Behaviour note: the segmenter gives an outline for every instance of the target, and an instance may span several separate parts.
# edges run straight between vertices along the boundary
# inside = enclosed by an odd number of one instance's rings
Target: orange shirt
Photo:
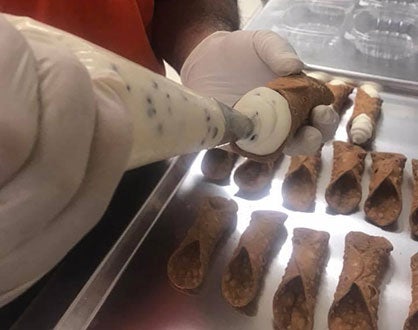
[[[121,55],[158,73],[164,74],[164,68],[161,60],[156,57],[150,45],[149,37],[154,6],[153,0],[0,0],[0,11],[20,16],[27,16],[74,34]]]

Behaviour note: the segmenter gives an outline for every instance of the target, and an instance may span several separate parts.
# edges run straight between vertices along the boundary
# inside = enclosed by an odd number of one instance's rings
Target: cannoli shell
[[[385,238],[372,236],[359,232],[351,232],[347,234],[345,241],[344,263],[332,304],[328,316],[328,324],[330,330],[352,329],[363,330],[370,329],[377,330],[377,313],[379,301],[380,287],[383,277],[389,265],[389,259],[390,253],[393,249],[392,244]]]
[[[382,99],[369,96],[363,89],[359,88],[358,87],[354,103],[354,108],[353,113],[347,124],[347,133],[350,141],[352,141],[351,132],[351,126],[354,119],[361,114],[367,114],[371,119],[373,127],[373,133],[371,138],[367,141],[361,145],[365,146],[370,144],[370,142],[374,140],[376,128],[376,124],[381,112]]]
[[[334,100],[332,92],[327,88],[325,84],[302,73],[300,74],[283,77],[280,77],[273,81],[268,83],[267,86],[281,94],[288,102],[292,120],[291,127],[288,138],[293,136],[298,129],[308,121],[310,112],[314,107],[322,104],[327,105],[331,104]],[[270,154],[266,155],[257,155],[243,150],[236,145],[236,143],[231,143],[232,149],[243,156],[261,162],[270,162],[276,160],[281,154],[287,139],[277,150]]]
[[[349,96],[352,92],[353,90],[353,86],[346,84],[338,84],[334,85],[334,84],[327,83],[326,85],[331,91],[334,96],[334,101],[332,104],[333,109],[340,115],[341,115],[342,111],[343,110]]]
[[[262,163],[248,159],[236,168],[234,175],[234,180],[240,189],[240,191],[249,194],[254,194],[263,190],[270,184],[274,176],[277,166],[277,162]]]
[[[251,216],[251,220],[249,225],[241,237],[238,245],[222,277],[222,293],[226,300],[234,307],[243,307],[247,305],[257,296],[267,267],[267,263],[270,256],[281,231],[285,231],[284,223],[287,217],[286,214],[276,211],[254,211]]]
[[[201,169],[204,176],[208,179],[212,181],[223,181],[229,178],[238,157],[237,153],[230,152],[219,148],[215,148],[206,151],[201,164]]]
[[[412,282],[411,286],[412,292],[412,300],[409,308],[409,312],[404,326],[404,330],[414,330],[418,329],[418,252],[411,257],[411,261],[410,265],[412,274]]]
[[[372,175],[369,186],[369,194],[365,202],[364,209],[367,219],[377,226],[382,227],[388,226],[397,221],[402,209],[402,198],[401,187],[406,157],[402,154],[379,152],[372,152]]]
[[[206,198],[199,210],[197,218],[195,222],[188,231],[186,236],[181,243],[169,259],[167,270],[168,276],[173,285],[178,288],[184,290],[195,289],[201,285],[207,272],[212,254],[219,240],[235,226],[238,207],[236,203],[232,200],[228,200],[222,197],[215,196]]]
[[[324,269],[327,256],[329,238],[329,234],[326,232],[303,228],[296,228],[292,237],[293,251],[282,280],[275,294],[273,301],[273,306],[274,322],[277,330],[283,330],[292,329],[305,330],[309,330],[313,329],[314,321],[314,311],[321,275]]]
[[[362,197],[362,192],[361,181],[364,168],[364,161],[367,153],[360,147],[341,141],[335,141],[333,144],[334,149],[333,160],[333,166],[330,181],[326,189],[325,196],[327,202],[330,208],[335,212],[342,214],[349,214],[353,212],[357,209]]]
[[[291,162],[288,170],[285,176],[282,186],[282,194],[284,206],[289,209],[297,211],[306,212],[313,209],[316,195],[317,181],[321,160],[321,154],[319,150],[316,155],[310,156],[295,156],[291,157]]]
[[[418,159],[414,159],[412,160],[413,182],[414,182],[413,195],[412,205],[410,215],[410,222],[411,234],[416,238],[418,238]]]

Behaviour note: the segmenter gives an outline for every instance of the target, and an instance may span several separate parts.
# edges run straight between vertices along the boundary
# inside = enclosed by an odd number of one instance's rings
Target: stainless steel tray
[[[404,206],[397,229],[391,232],[382,230],[365,221],[362,206],[360,211],[349,216],[327,214],[324,192],[330,176],[332,161],[332,146],[328,142],[322,152],[322,169],[319,176],[315,213],[292,212],[282,207],[281,184],[289,163],[289,157],[284,158],[274,178],[269,194],[257,200],[247,200],[237,196],[238,189],[231,178],[229,185],[219,186],[205,181],[199,168],[203,154],[181,157],[176,160],[137,216],[79,295],[57,326],[58,329],[150,329],[194,330],[221,329],[272,329],[272,297],[280,282],[291,253],[291,240],[293,227],[305,227],[328,231],[331,235],[329,260],[320,287],[315,318],[315,329],[326,329],[328,312],[342,266],[345,234],[354,230],[387,237],[394,245],[389,268],[382,287],[379,311],[379,329],[386,330],[401,329],[407,314],[410,300],[410,271],[409,264],[411,255],[418,251],[418,243],[410,238],[408,219],[412,191],[410,158],[418,158],[418,90],[413,83],[398,83],[384,79],[386,91],[395,86],[404,92],[405,96],[383,91],[383,115],[379,124],[374,149],[380,151],[402,152],[408,157],[402,188]],[[289,216],[286,223],[288,238],[271,265],[256,309],[246,313],[230,307],[221,296],[220,287],[221,275],[241,234],[248,224],[251,212],[257,209],[269,209],[285,211]],[[230,196],[239,203],[238,222],[235,232],[216,251],[214,261],[204,285],[195,296],[178,292],[170,286],[166,273],[167,260],[179,243],[194,220],[198,203],[207,194]],[[345,125],[351,113],[351,107],[343,117],[335,139],[346,140]],[[367,156],[363,183],[363,202],[367,194],[370,172],[370,156]],[[351,78],[364,79],[364,76],[350,73]]]

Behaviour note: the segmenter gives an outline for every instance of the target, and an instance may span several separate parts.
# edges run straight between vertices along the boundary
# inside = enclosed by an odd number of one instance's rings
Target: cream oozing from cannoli
[[[373,125],[371,120],[369,116],[365,114],[360,114],[360,115],[353,119],[351,130],[350,130],[352,138],[353,143],[357,144],[361,144],[365,142],[371,138],[372,136],[373,129]]]
[[[332,81],[332,76],[324,72],[318,71],[314,71],[307,73],[307,77],[308,76],[323,82],[325,83],[330,81],[331,79]]]
[[[319,134],[318,148],[319,148],[321,137],[320,132],[316,129],[310,126],[306,126],[311,110],[316,106],[322,104],[331,104],[334,99],[332,92],[321,82],[303,74],[297,74],[295,75],[280,77],[267,83],[267,88],[260,88],[252,91],[245,95],[235,106],[235,110],[243,113],[252,120],[255,127],[255,132],[259,131],[261,126],[263,135],[257,134],[252,134],[244,141],[232,142],[231,146],[235,151],[244,156],[262,162],[268,162],[276,160],[282,153],[287,141],[294,144],[303,129],[310,128]]]
[[[258,155],[264,155],[273,153],[285,142],[290,132],[292,119],[288,102],[283,96],[273,90],[266,87],[260,87],[250,91],[246,94],[235,104],[234,109],[251,118],[255,126],[252,135],[245,139],[237,141],[236,144],[243,150],[250,153]]]
[[[361,114],[353,119],[350,130],[351,140],[356,144],[362,144],[368,141],[372,137],[374,125],[373,124],[373,119],[366,114]],[[380,98],[377,86],[370,84],[364,84],[358,88],[360,88],[368,95],[373,98]]]
[[[344,80],[340,79],[336,78],[338,79],[334,79],[330,81],[329,82],[330,85],[336,85],[334,86],[340,85],[344,85],[347,83]]]
[[[369,84],[364,84],[359,88],[362,88],[370,97],[374,98],[378,98],[380,97],[379,92],[379,88],[378,86],[374,84],[368,83]]]
[[[327,85],[331,90],[334,96],[334,101],[332,107],[336,113],[340,115],[349,96],[352,92],[354,88],[354,82],[348,78],[343,77],[334,79],[327,83]]]

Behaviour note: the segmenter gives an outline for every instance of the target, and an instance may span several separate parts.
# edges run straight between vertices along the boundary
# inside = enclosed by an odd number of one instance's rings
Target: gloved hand
[[[192,52],[186,60],[181,70],[181,79],[183,84],[202,95],[211,96],[232,107],[242,95],[257,87],[264,86],[270,81],[280,76],[284,76],[301,72],[303,65],[290,44],[284,39],[272,31],[241,31],[229,32],[221,31],[213,34],[204,39]],[[295,135],[287,143],[284,152],[290,155],[301,154],[311,154],[318,150],[324,138],[330,138],[330,131],[336,131],[338,124],[338,114],[330,108],[310,117],[315,118],[312,126],[301,127]]]
[[[55,265],[98,221],[104,212],[125,169],[129,156],[132,136],[130,128],[131,123],[130,114],[115,93],[100,76],[91,77],[80,61],[65,48],[45,41],[37,35],[25,30],[26,24],[20,24],[19,18],[0,14],[0,46],[2,53],[0,60],[0,186],[0,307],[20,294]],[[14,27],[4,17],[13,21]]]

